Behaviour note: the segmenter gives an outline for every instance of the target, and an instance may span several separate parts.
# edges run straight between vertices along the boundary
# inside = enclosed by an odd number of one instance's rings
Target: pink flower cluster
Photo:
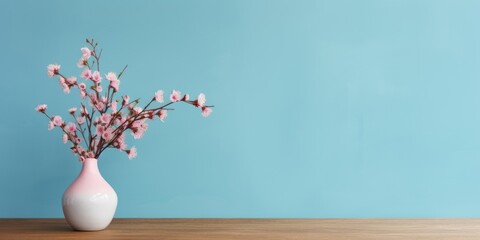
[[[63,131],[62,140],[65,144],[70,142],[72,152],[77,155],[82,162],[87,158],[99,158],[102,152],[108,148],[114,148],[127,153],[129,160],[137,156],[137,148],[127,146],[125,133],[130,132],[134,139],[141,139],[148,128],[147,120],[154,120],[157,116],[160,121],[165,121],[169,111],[174,109],[166,107],[178,102],[184,102],[200,109],[202,116],[207,117],[212,113],[212,106],[206,105],[206,97],[202,92],[196,99],[190,100],[189,94],[182,95],[180,91],[172,90],[169,97],[169,102],[165,103],[164,90],[158,90],[144,108],[140,108],[138,99],[131,101],[129,95],[124,95],[117,99],[114,95],[119,91],[120,79],[127,66],[118,74],[110,72],[104,75],[108,83],[105,90],[102,86],[102,76],[100,72],[100,62],[101,52],[97,55],[97,43],[92,39],[85,40],[89,46],[81,48],[82,55],[77,63],[78,67],[83,69],[80,75],[80,81],[74,76],[66,77],[60,71],[61,66],[57,64],[50,64],[47,68],[48,77],[58,76],[59,82],[65,94],[69,94],[73,88],[78,88],[81,99],[79,114],[76,107],[67,109],[73,120],[66,123],[60,115],[47,115],[47,104],[37,105],[36,110],[49,118],[48,129],[58,128]],[[164,104],[156,107],[150,107],[154,104]]]

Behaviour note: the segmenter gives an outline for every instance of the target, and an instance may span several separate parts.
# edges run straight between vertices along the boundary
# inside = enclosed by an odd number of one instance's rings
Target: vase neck
[[[99,172],[97,161],[97,159],[93,158],[87,158],[83,163],[82,172],[97,173]]]

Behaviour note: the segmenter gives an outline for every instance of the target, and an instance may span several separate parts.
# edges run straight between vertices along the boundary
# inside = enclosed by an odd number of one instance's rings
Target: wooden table
[[[446,239],[480,239],[480,219],[114,219],[111,225],[106,230],[97,232],[86,232],[72,231],[64,219],[0,219],[0,239],[108,239],[180,239],[184,240],[233,239],[237,240],[246,239],[263,240],[268,239],[283,239],[320,240],[324,239],[335,240],[377,239],[385,240],[394,239],[433,239],[437,240]]]

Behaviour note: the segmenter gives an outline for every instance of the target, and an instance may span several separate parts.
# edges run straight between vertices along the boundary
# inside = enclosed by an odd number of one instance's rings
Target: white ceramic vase
[[[97,163],[97,159],[93,158],[89,158],[84,161],[82,169],[79,175],[73,183],[68,187],[63,196],[62,203],[64,215],[67,222],[74,230],[85,231],[97,231],[105,229],[110,223],[113,218],[117,205],[117,196],[114,190],[105,180],[100,174]]]

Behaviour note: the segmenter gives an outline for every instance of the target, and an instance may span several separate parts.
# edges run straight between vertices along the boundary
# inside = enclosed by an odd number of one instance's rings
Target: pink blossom
[[[82,68],[82,67],[86,66],[87,62],[87,59],[86,58],[82,56],[79,60],[78,59],[77,66],[78,68]]]
[[[142,138],[145,132],[148,128],[148,124],[143,120],[137,120],[139,121],[135,121],[132,125],[132,134],[134,138],[134,139],[138,139]]]
[[[158,113],[159,118],[163,123],[166,118],[168,114],[166,113],[168,113],[167,110],[162,109],[162,111],[161,109]]]
[[[63,134],[62,139],[62,140],[65,145],[68,141],[68,135],[67,134]]]
[[[115,73],[113,72],[109,72],[105,75],[107,80],[110,81],[118,81],[118,79]]]
[[[181,100],[181,92],[174,90],[172,90],[172,92],[170,96],[170,100],[173,102],[176,102]]]
[[[104,133],[105,129],[105,127],[101,125],[97,125],[96,130],[96,134],[100,136]]]
[[[86,59],[90,58],[91,54],[91,50],[86,47],[82,47],[84,48],[81,48],[82,56]]]
[[[66,79],[69,84],[74,85],[76,84],[77,80],[78,79],[74,76],[70,76],[72,77],[69,77]]]
[[[77,117],[76,120],[79,125],[83,124],[84,123],[85,123],[86,118],[84,117]]]
[[[82,72],[81,77],[85,79],[89,79],[92,78],[92,74],[90,69],[84,69]]]
[[[61,66],[57,64],[51,64],[47,66],[47,73],[49,77],[53,77],[55,75],[59,73],[59,70]]]
[[[68,108],[68,112],[73,115],[77,110],[77,108],[73,107],[69,109]]]
[[[69,94],[70,92],[70,88],[68,86],[64,86],[63,88],[63,92],[66,94]]]
[[[53,122],[51,121],[49,121],[48,126],[48,130],[52,130],[55,126]]]
[[[189,94],[185,94],[183,98],[182,97],[182,101],[188,101],[189,99]]]
[[[84,156],[79,156],[79,161],[82,163],[86,160]]]
[[[112,113],[116,113],[117,111],[117,102],[116,101],[112,101],[110,105],[110,107],[112,111]]]
[[[64,127],[66,128],[64,128],[66,132],[71,133],[73,134],[76,130],[76,127],[74,123],[70,122]]]
[[[132,147],[130,150],[126,150],[127,154],[128,154],[128,158],[131,159],[135,158],[137,156],[137,152],[136,147]]]
[[[144,114],[145,116],[146,117],[150,119],[154,119],[154,116],[153,111],[148,111]]]
[[[111,128],[107,128],[102,134],[102,138],[106,140],[106,141],[110,141],[113,137],[113,129]]]
[[[39,112],[45,112],[47,108],[47,105],[45,104],[40,104],[42,105],[38,105],[35,110]]]
[[[202,113],[201,113],[203,117],[208,117],[213,111],[211,108],[207,107],[202,107]]]
[[[125,135],[122,133],[117,139],[117,144],[119,145],[117,145],[120,150],[124,150],[128,147],[126,143],[125,142]]]
[[[81,138],[79,137],[76,138],[76,143],[79,144],[81,143]]]
[[[133,111],[135,114],[140,114],[138,113],[142,112],[142,108],[137,106],[137,107],[134,108]]]
[[[87,95],[86,89],[86,85],[85,83],[81,83],[78,85],[80,90],[80,95],[82,99],[86,99],[85,98]]]
[[[136,132],[132,134],[135,140],[136,139],[140,139],[144,136],[145,132],[144,130],[140,130],[136,131]]]
[[[59,82],[62,87],[65,94],[66,94],[70,93],[70,88],[67,84],[65,78],[61,77],[59,78]]]
[[[206,99],[205,94],[201,93],[200,93],[195,103],[196,106],[199,107],[204,107],[206,102]]]
[[[86,88],[86,84],[84,83],[80,83],[78,86],[80,90],[80,95],[83,100],[87,95]]]
[[[103,103],[107,103],[107,99],[108,100],[105,96],[102,96],[101,100]]]
[[[97,102],[95,105],[95,106],[99,111],[103,111],[104,107],[105,109],[105,104],[102,102]]]
[[[95,83],[100,83],[102,79],[102,78],[99,72],[98,71],[94,71],[94,73],[92,75],[92,81],[97,82]]]
[[[110,80],[110,88],[111,86],[114,90],[114,92],[116,92],[118,91],[120,82],[117,77],[115,73],[113,72],[109,72],[106,76],[106,78],[109,82]]]
[[[60,116],[54,116],[52,121],[55,126],[61,126],[64,122]]]
[[[110,88],[111,86],[114,90],[114,92],[118,92],[119,88],[120,81],[118,80],[114,81],[110,81]]]
[[[102,92],[103,89],[101,85],[98,85],[96,88],[97,93],[98,92]]]
[[[98,102],[97,94],[94,92],[92,92],[89,94],[90,102],[93,106],[94,105]]]
[[[102,114],[100,118],[100,121],[103,123],[108,124],[111,120],[111,115],[109,114]]]
[[[126,96],[123,96],[122,106],[125,106],[129,104],[129,99],[130,99],[128,95],[124,95]]]
[[[139,128],[140,130],[145,131],[148,129],[148,125],[145,120],[136,120],[138,121],[134,122],[133,126],[135,126]]]
[[[118,137],[119,147],[121,150],[125,150],[128,146],[125,141],[125,134],[123,133]]]
[[[155,97],[154,97],[157,102],[162,103],[164,102],[164,94],[163,90],[160,90],[155,93]]]

